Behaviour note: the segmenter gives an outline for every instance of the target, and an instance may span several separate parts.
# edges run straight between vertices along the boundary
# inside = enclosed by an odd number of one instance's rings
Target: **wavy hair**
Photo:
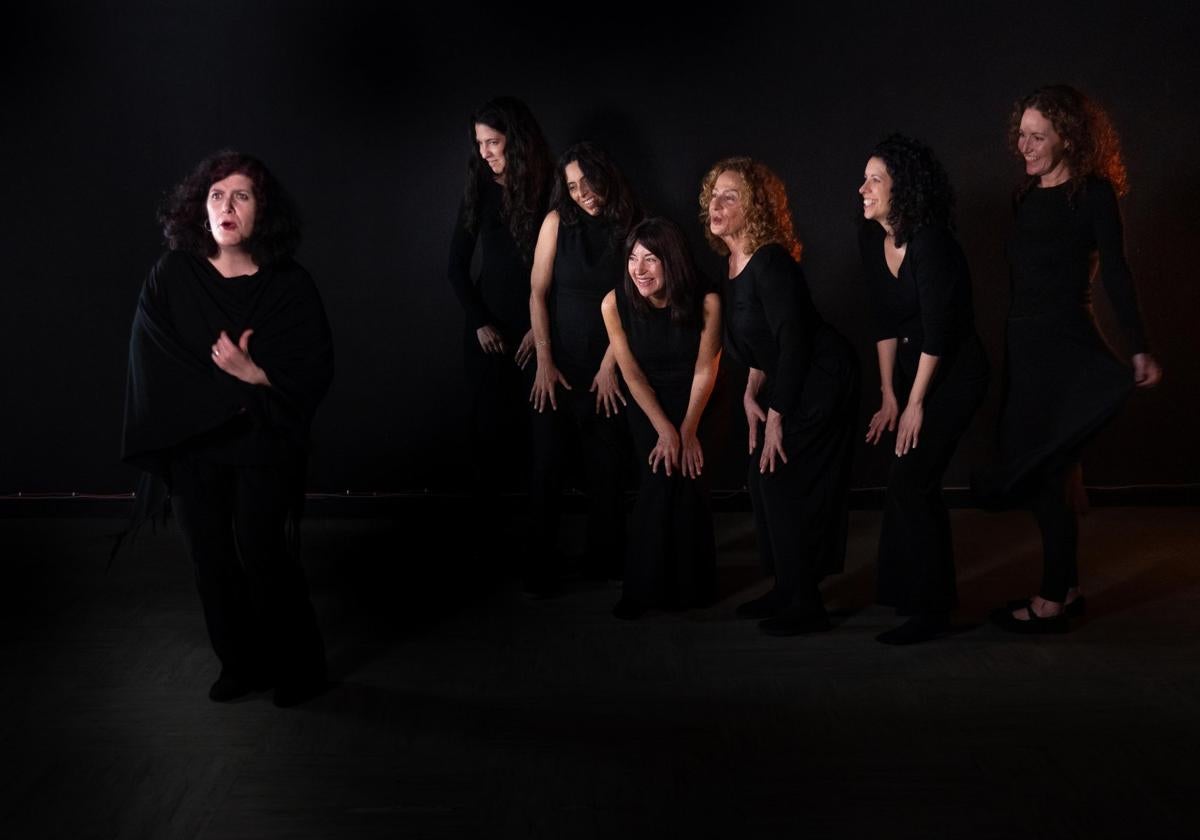
[[[558,213],[563,224],[576,225],[586,213],[570,195],[564,168],[573,161],[578,163],[583,175],[602,202],[599,216],[614,223],[614,236],[617,242],[623,241],[629,229],[641,216],[639,207],[633,192],[624,176],[600,146],[590,141],[581,141],[570,146],[559,158],[549,206]]]
[[[1122,158],[1119,137],[1106,111],[1080,91],[1068,85],[1056,84],[1039,88],[1015,103],[1009,121],[1009,139],[1011,148],[1019,155],[1018,145],[1021,119],[1027,109],[1035,109],[1048,119],[1064,143],[1063,153],[1070,175],[1069,194],[1073,197],[1092,175],[1109,181],[1118,197],[1128,193],[1127,171]],[[1037,176],[1028,176],[1017,189],[1018,200],[1037,182]]]
[[[635,246],[639,243],[658,258],[662,268],[664,293],[667,298],[671,321],[682,324],[693,324],[702,321],[704,292],[701,276],[696,267],[682,231],[672,222],[662,217],[649,217],[634,226],[625,239],[625,252],[627,260]],[[641,315],[649,313],[652,306],[639,292],[626,266],[624,280],[625,294],[632,308]]]
[[[876,144],[870,155],[883,161],[892,180],[890,203],[887,220],[897,246],[905,245],[920,228],[931,225],[953,229],[952,213],[955,199],[946,171],[929,147],[917,140],[894,132]]]
[[[802,245],[794,230],[785,187],[780,177],[764,164],[745,156],[724,158],[717,162],[704,177],[699,197],[700,211],[699,217],[707,240],[714,251],[724,257],[730,252],[724,241],[712,234],[709,225],[709,209],[716,181],[723,172],[730,171],[739,175],[747,185],[749,193],[743,202],[747,234],[747,254],[752,254],[765,244],[774,243],[782,245],[797,262],[801,259]]]
[[[468,232],[474,233],[478,230],[481,189],[495,177],[490,168],[483,162],[476,145],[474,125],[484,124],[505,136],[505,165],[502,206],[502,216],[507,223],[511,235],[523,255],[528,257],[532,254],[538,230],[546,210],[546,200],[553,176],[553,158],[541,128],[525,103],[513,97],[500,97],[487,102],[472,114],[468,128],[468,138],[471,151],[468,157],[463,202],[464,225]]]
[[[204,159],[165,197],[156,214],[168,248],[187,252],[202,258],[215,257],[220,248],[207,227],[207,196],[212,185],[234,174],[243,174],[251,180],[256,205],[254,227],[245,245],[255,265],[263,267],[291,258],[299,246],[301,235],[299,214],[293,201],[260,159],[226,148]]]

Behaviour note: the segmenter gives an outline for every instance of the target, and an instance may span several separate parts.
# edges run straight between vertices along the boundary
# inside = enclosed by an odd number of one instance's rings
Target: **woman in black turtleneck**
[[[499,506],[500,491],[524,486],[528,476],[529,426],[525,400],[530,380],[525,372],[533,354],[533,338],[529,323],[529,273],[538,226],[545,214],[554,164],[540,127],[524,103],[508,96],[488,101],[471,116],[466,184],[450,249],[448,277],[464,311],[464,363],[470,391],[469,437],[473,473],[471,487],[475,505],[469,537],[477,554],[490,560],[499,552],[508,563],[516,564],[518,551],[515,541],[502,535],[506,525]],[[478,277],[471,278],[472,260],[477,247],[481,257]]]
[[[863,216],[859,239],[863,269],[872,309],[881,386],[881,406],[871,419],[865,440],[876,445],[887,432],[896,431],[895,457],[890,466],[878,555],[878,600],[910,618],[903,624],[876,637],[886,644],[912,644],[929,640],[949,629],[948,614],[956,604],[956,580],[949,516],[942,497],[942,478],[961,437],[986,394],[989,372],[986,355],[975,331],[970,277],[966,258],[950,230],[953,195],[945,171],[927,146],[896,133],[878,143],[867,162],[862,186]]]
[[[600,309],[601,302],[623,277],[625,263],[622,249],[625,235],[641,214],[626,180],[600,147],[585,141],[568,148],[559,159],[550,208],[539,233],[532,274],[529,307],[537,365],[532,391],[534,456],[531,493],[533,528],[530,563],[525,584],[532,594],[548,594],[556,590],[560,569],[555,559],[565,455],[573,439],[577,441],[588,488],[589,512],[583,575],[599,579],[622,577],[625,537],[622,478],[624,471],[627,433],[621,408],[626,402]]]
[[[1024,633],[1065,632],[1085,608],[1077,570],[1078,526],[1073,506],[1082,447],[1113,417],[1134,387],[1151,388],[1162,379],[1162,369],[1148,350],[1132,277],[1124,252],[1122,226],[1117,198],[1126,191],[1126,175],[1115,131],[1103,110],[1080,92],[1063,84],[1041,88],[1015,103],[1009,136],[1025,167],[1025,178],[1016,196],[1015,228],[1008,247],[1013,295],[1006,331],[1006,398],[999,425],[1000,461],[975,475],[974,488],[982,505],[990,507],[1030,506],[1043,536],[1043,576],[1038,594],[994,611],[993,618],[1004,629]],[[1098,333],[1090,305],[1091,279],[1098,272],[1124,333],[1132,369],[1117,359]]]

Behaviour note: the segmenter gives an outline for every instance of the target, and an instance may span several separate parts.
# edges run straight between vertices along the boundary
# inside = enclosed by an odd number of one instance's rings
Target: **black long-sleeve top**
[[[1027,316],[1066,308],[1090,305],[1093,258],[1098,256],[1100,277],[1117,318],[1128,337],[1132,353],[1145,352],[1147,344],[1132,276],[1125,255],[1122,223],[1115,193],[1109,181],[1090,177],[1071,198],[1069,182],[1055,187],[1029,189],[1020,199],[1016,209],[1014,233],[1008,245],[1012,290],[1011,317]]]
[[[814,306],[803,272],[784,247],[777,243],[759,247],[741,273],[725,282],[725,343],[736,358],[749,367],[763,370],[767,376],[761,400],[784,416],[797,407],[812,358],[814,337],[827,327]]]
[[[530,327],[529,306],[531,261],[514,241],[503,213],[503,188],[490,179],[481,182],[477,211],[478,223],[476,232],[467,231],[461,204],[451,242],[448,269],[449,280],[464,310],[467,328],[473,331],[486,324],[491,324],[510,338],[522,336]],[[477,280],[471,278],[471,264],[477,241],[481,252],[481,268]]]
[[[860,225],[859,246],[873,319],[875,340],[898,339],[903,355],[917,356],[921,353],[939,357],[954,355],[963,340],[975,332],[970,275],[964,252],[948,229],[938,226],[927,226],[915,232],[909,241],[897,275],[892,275],[884,253],[885,231],[878,223],[868,222]]]

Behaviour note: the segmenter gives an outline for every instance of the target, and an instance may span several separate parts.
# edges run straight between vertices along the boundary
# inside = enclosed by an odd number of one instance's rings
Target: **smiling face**
[[[506,135],[483,123],[475,123],[475,139],[478,152],[483,160],[490,168],[495,178],[499,179],[503,177],[506,169],[505,149],[506,145]]]
[[[235,173],[211,185],[206,202],[207,219],[213,238],[221,249],[241,249],[253,234],[257,208],[253,182],[247,175]]]
[[[727,239],[735,239],[746,231],[746,203],[749,198],[749,188],[744,178],[735,171],[725,170],[719,175],[714,183],[708,209],[710,232],[717,237]]]
[[[640,241],[635,244],[628,257],[628,272],[638,292],[659,308],[667,306],[665,283],[662,263],[658,256],[651,252]]]
[[[884,161],[878,157],[870,157],[864,171],[864,181],[859,191],[863,201],[863,214],[865,219],[877,221],[886,228],[890,206],[893,180]]]
[[[1022,115],[1017,140],[1017,148],[1025,162],[1026,175],[1039,178],[1042,187],[1051,187],[1063,183],[1070,178],[1070,170],[1065,156],[1066,144],[1049,119],[1036,108],[1027,108]]]
[[[582,170],[578,161],[572,161],[564,167],[563,173],[568,189],[568,193],[578,206],[591,216],[598,216],[604,204],[603,198],[595,192]]]

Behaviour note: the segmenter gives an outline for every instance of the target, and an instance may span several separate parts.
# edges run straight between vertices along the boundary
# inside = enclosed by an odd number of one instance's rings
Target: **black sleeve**
[[[251,353],[270,381],[270,387],[251,385],[227,374],[223,379],[226,388],[237,394],[242,404],[263,426],[277,430],[299,447],[307,446],[310,423],[332,382],[334,361],[331,330],[319,292],[310,275],[301,267],[294,265],[286,272],[285,286],[287,293],[269,313],[262,328],[264,345],[257,352],[251,338]]]
[[[1113,309],[1129,340],[1131,353],[1135,354],[1148,351],[1133,278],[1126,259],[1123,237],[1123,227],[1116,196],[1111,184],[1104,180],[1093,180],[1087,186],[1087,200],[1092,218],[1093,231],[1099,256],[1100,276]]]
[[[471,263],[477,239],[477,235],[466,230],[463,209],[461,202],[451,242],[448,265],[448,279],[464,310],[468,327],[474,331],[492,320],[470,275]]]
[[[806,317],[812,310],[806,282],[802,271],[782,248],[777,246],[765,246],[773,249],[755,276],[755,291],[763,307],[769,330],[779,353],[774,374],[775,382],[771,389],[771,397],[768,407],[786,416],[798,404],[811,361],[812,352],[811,319]]]
[[[947,351],[954,328],[953,321],[957,314],[953,310],[955,285],[966,280],[962,275],[965,262],[953,237],[945,229],[925,228],[916,233],[909,243],[907,255],[916,285],[923,333],[922,353],[932,356],[942,356]]]
[[[883,246],[882,229],[876,222],[869,222],[859,227],[859,247],[864,280],[866,286],[872,325],[872,336],[875,342],[898,338],[898,332],[894,317],[883,304],[881,283],[889,278],[881,276],[878,266]]]

